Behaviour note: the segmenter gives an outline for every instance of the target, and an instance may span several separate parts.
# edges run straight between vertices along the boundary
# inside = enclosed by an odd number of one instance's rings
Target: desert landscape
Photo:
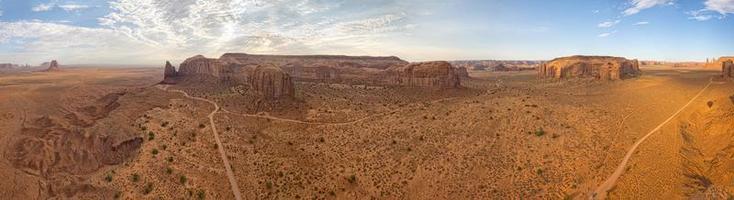
[[[467,77],[460,77],[459,69],[446,62],[411,63],[400,61],[393,64],[380,59],[324,56],[290,57],[242,54],[226,54],[218,60],[195,56],[174,67],[169,61],[161,68],[120,69],[92,68],[61,68],[54,62],[45,70],[2,74],[3,156],[1,173],[10,180],[3,183],[2,195],[11,199],[77,198],[88,199],[206,198],[217,199],[508,199],[518,197],[545,199],[576,198],[656,198],[666,195],[670,198],[706,196],[727,197],[733,191],[727,184],[726,156],[732,141],[716,139],[733,134],[731,109],[734,105],[734,85],[729,62],[719,70],[674,67],[669,65],[638,66],[637,61],[610,57],[580,56],[560,58],[543,64],[535,71],[499,72],[469,69]],[[633,150],[630,157],[625,157],[631,145],[648,140]],[[279,66],[299,66],[291,73]],[[621,176],[611,176],[619,167],[623,168]],[[347,82],[335,77],[350,77]]]
[[[734,199],[734,55],[730,14],[734,14],[734,0],[636,0],[574,2],[552,1],[423,1],[401,0],[369,1],[298,0],[266,1],[211,0],[171,1],[114,0],[102,1],[41,0],[37,1],[0,1],[0,179],[0,199],[234,199],[600,199]]]

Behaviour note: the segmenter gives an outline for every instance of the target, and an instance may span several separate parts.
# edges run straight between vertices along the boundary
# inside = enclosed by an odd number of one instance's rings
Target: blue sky
[[[395,55],[411,61],[475,59],[522,59],[541,60],[576,54],[622,56],[647,60],[702,61],[707,58],[734,54],[734,0],[558,0],[552,1],[530,0],[462,0],[450,1],[428,0],[139,0],[0,0],[0,62],[26,63],[35,64],[52,59],[71,64],[95,63],[100,64],[160,64],[166,60],[179,61],[197,54],[216,57],[226,52],[238,52],[272,54],[308,54]]]

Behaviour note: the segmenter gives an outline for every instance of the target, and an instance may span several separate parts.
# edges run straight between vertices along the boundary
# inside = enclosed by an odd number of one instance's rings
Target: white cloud
[[[42,12],[51,10],[55,5],[54,3],[42,3],[37,5],[32,8],[32,11],[37,12]]]
[[[599,34],[598,37],[602,38],[610,36],[618,31],[615,31],[617,30],[609,32]]]
[[[620,23],[622,21],[620,20],[617,20],[613,21],[609,21],[603,22],[597,25],[600,28],[609,28],[614,26]]]
[[[714,11],[717,12],[722,15],[733,14],[734,14],[734,0],[706,0],[705,4],[706,6],[706,10]]]
[[[63,5],[59,5],[58,7],[66,11],[72,11],[81,10],[89,8],[89,6],[88,5],[74,4],[67,4]]]
[[[673,4],[673,0],[630,0],[631,7],[623,11],[624,16],[627,16],[636,14],[643,10],[662,5],[671,5]]]
[[[647,25],[650,23],[646,21],[641,21],[634,24],[635,25],[639,25],[637,26],[642,25]]]
[[[407,0],[389,0],[363,2],[318,0],[191,0],[169,1],[133,0],[116,0],[109,3],[111,12],[98,20],[101,28],[87,28],[64,24],[60,21],[38,21],[0,22],[0,45],[9,45],[18,51],[0,52],[0,59],[17,60],[21,62],[40,61],[53,57],[77,63],[118,62],[156,63],[168,59],[179,61],[193,55],[202,54],[209,56],[217,56],[227,52],[268,53],[279,54],[320,54],[381,55],[395,49],[386,49],[390,36],[399,35],[418,27],[411,19],[425,12],[417,3],[425,4],[429,1]],[[64,9],[63,5],[54,4],[39,10],[57,8]],[[82,9],[78,6],[71,6],[67,11]]]

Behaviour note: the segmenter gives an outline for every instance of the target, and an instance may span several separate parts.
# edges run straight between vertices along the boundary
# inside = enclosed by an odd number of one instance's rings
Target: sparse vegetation
[[[143,194],[147,194],[146,195],[152,192],[154,188],[153,187],[153,183],[150,183],[150,182],[146,184],[143,191]]]
[[[197,199],[201,200],[205,199],[206,195],[205,191],[201,190],[200,189],[197,193]]]
[[[357,180],[356,175],[350,175],[347,179],[348,182],[352,184],[355,184]]]
[[[148,141],[152,141],[155,137],[155,135],[152,131],[148,133]]]
[[[170,156],[165,159],[169,162],[173,162],[173,160],[174,160],[172,156]]]
[[[159,153],[158,149],[154,148],[151,152],[153,156],[154,154],[154,156],[157,155]]]
[[[140,178],[139,174],[135,173],[134,173],[131,178],[132,182],[138,182]]]
[[[202,129],[206,127],[206,124],[205,126],[202,122],[201,125],[200,123],[198,127]]]
[[[182,184],[185,184],[187,181],[187,177],[185,175],[181,175],[179,178],[179,182]]]
[[[265,188],[269,190],[273,188],[273,185],[271,181],[266,181],[265,186],[267,187]]]
[[[105,177],[105,181],[110,182],[112,182],[113,178],[111,174],[107,174]]]
[[[168,167],[166,169],[166,173],[168,174],[172,174],[173,170],[172,168]]]
[[[538,128],[534,133],[535,135],[539,137],[545,135],[546,133],[543,128]]]

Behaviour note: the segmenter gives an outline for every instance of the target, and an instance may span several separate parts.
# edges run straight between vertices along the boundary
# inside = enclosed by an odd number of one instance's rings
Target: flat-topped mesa
[[[450,63],[443,61],[436,61],[432,62],[428,62],[412,63],[402,67],[390,69],[396,72],[397,75],[392,82],[392,84],[407,86],[412,86],[436,88],[444,89],[457,88],[461,87],[459,75],[455,70],[456,70]]]
[[[639,67],[639,62],[636,60],[630,60],[621,57],[601,56],[571,56],[567,57],[557,58],[539,66],[537,70],[539,78],[554,78],[558,79],[577,78],[595,78],[601,80],[619,80],[639,76],[640,72]]]
[[[207,58],[201,55],[198,55],[187,59],[179,65],[179,70],[176,74],[183,77],[192,76],[208,76],[219,77],[223,67],[223,64],[216,59]]]
[[[290,76],[281,69],[273,65],[267,64],[265,65],[257,66],[251,73],[249,79],[248,78],[249,83],[254,90],[258,92],[266,99],[273,99],[290,98],[294,97],[295,92],[294,85]]]
[[[329,55],[260,55],[240,53],[226,53],[220,57],[219,61],[226,64],[238,64],[242,65],[253,64],[272,64],[283,67],[288,66],[310,68],[314,68],[323,66],[336,67],[347,67],[366,68],[385,69],[396,66],[402,66],[409,63],[395,56],[383,57],[357,56]]]
[[[725,78],[734,78],[734,60],[729,60],[722,63],[722,76]]]

